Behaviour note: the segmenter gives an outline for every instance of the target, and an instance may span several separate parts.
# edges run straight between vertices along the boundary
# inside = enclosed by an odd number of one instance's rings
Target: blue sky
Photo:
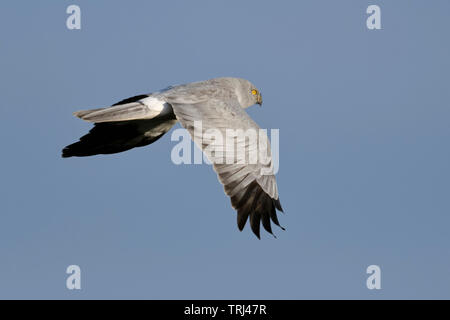
[[[47,1],[1,1],[0,8],[1,165],[0,170],[0,298],[85,298],[194,299],[245,298],[249,299],[356,298],[362,299],[397,298],[450,298],[450,200],[450,123],[450,42],[448,21],[449,1],[349,1]],[[262,128],[280,128],[280,168],[277,178],[281,201],[286,213],[279,218],[288,231],[276,230],[277,240],[266,234],[258,241],[247,227],[242,233],[237,230],[235,214],[212,169],[206,165],[174,165],[169,158],[174,145],[169,134],[150,146],[111,156],[61,159],[60,149],[86,133],[91,126],[71,116],[73,111],[85,108],[105,106],[132,95],[153,91],[172,85],[220,76],[236,76],[250,79],[263,93],[264,105],[247,110]],[[67,265],[80,265],[83,289],[70,291],[65,287]],[[382,30],[366,29],[366,7],[372,4],[380,5]],[[72,4],[81,6],[81,30],[66,29],[66,7]],[[381,290],[366,289],[366,267],[373,264],[381,266]]]

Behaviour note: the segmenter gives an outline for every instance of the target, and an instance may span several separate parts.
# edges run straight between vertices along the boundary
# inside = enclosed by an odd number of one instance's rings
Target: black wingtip
[[[62,150],[61,157],[64,158],[68,158],[73,156],[66,150],[66,148]]]
[[[266,193],[256,181],[254,181],[248,186],[244,194],[239,196],[236,195],[231,197],[232,206],[237,210],[237,221],[238,229],[242,232],[249,217],[250,219],[250,225],[251,229],[257,238],[261,240],[260,231],[261,223],[265,230],[276,239],[277,237],[272,233],[271,221],[283,230],[286,228],[281,227],[277,217],[277,209],[282,212],[282,208],[279,199],[273,199]]]
[[[126,151],[133,148],[146,146],[156,141],[164,135],[165,131],[155,136],[146,136],[142,130],[146,130],[146,132],[154,130],[168,119],[147,119],[145,120],[137,120],[110,122],[95,123],[89,132],[80,138],[78,142],[73,143],[63,148],[62,153],[62,158],[71,157],[84,157],[102,154],[112,154]]]
[[[281,212],[284,213],[284,212],[281,205],[280,199],[279,198],[275,200],[274,199],[274,203],[276,208],[277,209]]]

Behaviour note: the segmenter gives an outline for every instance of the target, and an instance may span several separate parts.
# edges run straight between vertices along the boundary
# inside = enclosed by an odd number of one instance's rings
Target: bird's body
[[[248,80],[236,78],[217,78],[209,80],[170,87],[162,91],[135,96],[121,101],[110,107],[74,112],[77,117],[95,124],[91,131],[77,142],[64,148],[61,156],[66,157],[116,153],[153,143],[173,127],[177,121],[188,130],[192,138],[208,157],[212,163],[220,181],[224,185],[225,193],[230,196],[233,207],[238,211],[238,228],[242,230],[249,216],[252,230],[259,238],[260,220],[268,232],[272,233],[270,220],[279,226],[276,209],[282,211],[272,165],[270,150],[268,150],[269,162],[239,162],[234,153],[226,153],[233,148],[239,154],[249,155],[258,145],[238,135],[239,130],[248,131],[261,129],[248,115],[244,109],[252,105],[262,103],[261,94]],[[208,135],[209,130],[215,130],[225,136],[232,131],[233,145],[227,140],[218,140]],[[224,150],[223,154],[211,152],[210,147],[219,145]],[[269,145],[267,135],[262,136],[264,144]]]

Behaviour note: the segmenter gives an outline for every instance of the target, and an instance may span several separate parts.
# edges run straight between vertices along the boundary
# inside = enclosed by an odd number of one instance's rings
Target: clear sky
[[[296,299],[301,298],[450,298],[450,70],[449,1],[315,0],[301,1],[14,1],[0,2],[1,167],[0,176],[0,298],[196,298]],[[280,128],[280,167],[277,177],[281,201],[286,213],[279,218],[288,231],[275,230],[278,240],[264,233],[259,241],[247,226],[242,233],[237,230],[235,213],[210,165],[173,165],[169,155],[176,142],[172,142],[169,134],[150,146],[115,155],[64,159],[59,156],[62,148],[87,132],[91,125],[73,117],[72,111],[108,105],[135,94],[150,92],[171,85],[221,76],[236,76],[249,79],[262,90],[264,105],[247,110],[262,128]],[[81,267],[82,290],[66,289],[66,267],[73,264]],[[73,3],[81,7],[81,30],[66,29],[66,8]],[[381,30],[366,29],[366,8],[373,3],[381,7]],[[366,267],[377,264],[381,269],[381,290],[366,289]]]

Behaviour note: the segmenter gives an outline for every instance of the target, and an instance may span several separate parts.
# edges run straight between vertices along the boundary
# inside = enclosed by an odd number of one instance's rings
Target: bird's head
[[[236,78],[236,94],[240,103],[242,108],[247,108],[253,105],[257,104],[261,106],[262,104],[262,96],[260,92],[250,81],[243,79]]]

